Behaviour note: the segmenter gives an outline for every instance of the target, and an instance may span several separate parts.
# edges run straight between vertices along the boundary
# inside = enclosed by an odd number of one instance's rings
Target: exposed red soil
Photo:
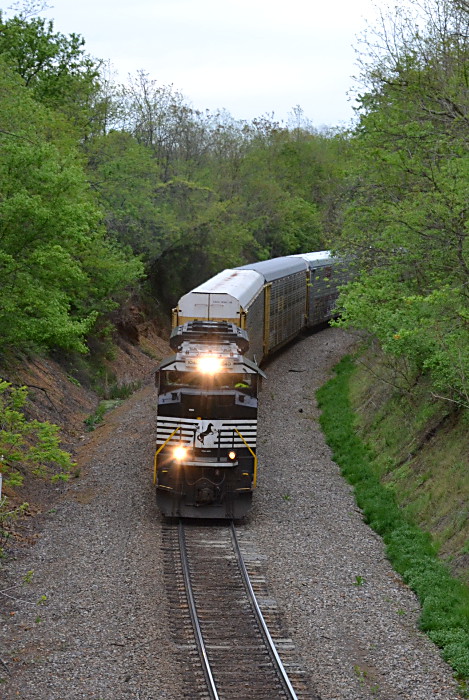
[[[29,418],[50,422],[60,427],[61,447],[71,453],[73,458],[80,449],[80,462],[86,462],[86,449],[92,450],[93,432],[89,432],[84,422],[97,408],[100,397],[84,385],[77,383],[60,362],[50,358],[37,356],[3,372],[0,376],[18,386],[26,385],[29,390],[25,412]],[[161,359],[171,353],[168,343],[162,336],[168,336],[168,329],[159,330],[152,321],[141,321],[136,310],[132,315],[135,324],[128,319],[118,338],[112,360],[105,361],[109,372],[117,381],[118,385],[138,384],[142,385],[152,382],[155,368]],[[34,518],[38,523],[31,522],[31,516],[39,516],[51,508],[55,500],[67,489],[65,484],[52,484],[46,480],[26,474],[23,486],[12,489],[4,485],[3,492],[10,500],[10,505],[15,506],[25,502],[29,504],[25,520],[12,526],[17,543],[31,540],[41,518]]]

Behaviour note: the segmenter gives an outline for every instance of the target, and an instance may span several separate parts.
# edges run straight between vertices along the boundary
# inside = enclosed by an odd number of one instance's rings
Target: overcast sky
[[[357,36],[365,27],[365,17],[373,23],[373,0],[54,0],[48,0],[52,7],[40,14],[54,19],[54,29],[65,34],[78,33],[85,38],[87,52],[95,57],[110,60],[121,81],[141,68],[161,84],[174,86],[194,108],[215,110],[224,107],[237,119],[251,120],[256,117],[273,114],[278,121],[286,120],[293,107],[300,104],[306,118],[316,127],[347,125],[354,114],[347,93],[353,85],[352,77],[356,72],[354,47]]]

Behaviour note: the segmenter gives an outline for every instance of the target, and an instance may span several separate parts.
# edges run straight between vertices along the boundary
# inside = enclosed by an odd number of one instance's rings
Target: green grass
[[[123,384],[119,384],[115,381],[109,388],[107,394],[107,398],[111,400],[119,399],[123,400],[130,397],[133,393],[140,389],[142,384],[140,381],[136,381]]]
[[[452,577],[445,564],[438,559],[437,550],[429,534],[416,525],[410,513],[398,505],[393,488],[380,480],[383,468],[376,464],[373,451],[365,445],[357,433],[355,416],[349,400],[349,382],[354,369],[354,361],[348,356],[336,367],[336,375],[316,393],[322,413],[320,421],[327,440],[333,451],[333,459],[340,467],[344,476],[354,487],[357,503],[363,511],[366,522],[382,537],[386,546],[386,553],[394,568],[418,596],[421,606],[420,626],[441,649],[443,657],[453,667],[458,678],[463,683],[469,681],[469,588],[460,581]]]

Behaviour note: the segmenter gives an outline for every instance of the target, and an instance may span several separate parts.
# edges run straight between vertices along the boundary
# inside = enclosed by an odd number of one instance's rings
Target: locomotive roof
[[[295,256],[285,256],[246,265],[235,269],[238,270],[252,270],[257,272],[262,275],[265,281],[268,282],[302,271],[306,271],[306,266],[305,261]]]
[[[330,264],[334,261],[330,251],[317,251],[319,252],[314,252],[298,254],[290,256],[288,257],[298,258],[302,258],[307,264],[309,268],[313,268],[322,266]]]
[[[182,297],[178,303],[183,315],[198,317],[198,313],[189,312],[192,307],[193,303],[197,303],[197,298],[209,295],[226,295],[234,300],[238,302],[238,306],[245,308],[247,304],[251,301],[262,288],[264,283],[263,278],[253,269],[226,269],[216,275],[192,290]],[[186,306],[188,307],[187,313],[183,312]]]

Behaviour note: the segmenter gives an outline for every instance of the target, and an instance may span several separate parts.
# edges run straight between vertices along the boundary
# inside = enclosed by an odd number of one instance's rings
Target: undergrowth
[[[12,488],[20,487],[26,478],[39,477],[55,482],[69,479],[71,469],[76,466],[69,453],[60,448],[60,434],[59,427],[51,423],[28,419],[24,412],[24,408],[28,393],[26,387],[16,387],[0,378],[0,471],[2,485]],[[12,523],[29,508],[27,503],[17,506],[10,505],[9,499],[3,494],[0,487],[0,558],[3,554],[3,547],[10,536]]]
[[[105,400],[100,402],[94,413],[87,417],[84,421],[85,426],[88,431],[93,431],[96,427],[98,425],[103,422],[104,416],[108,411],[112,410],[121,404],[123,400],[117,399],[110,400]]]
[[[349,380],[354,368],[353,360],[346,356],[336,368],[336,375],[316,393],[322,413],[320,421],[327,440],[333,451],[333,459],[340,467],[343,475],[353,485],[358,506],[362,509],[365,520],[383,539],[386,546],[386,553],[394,568],[417,595],[421,605],[420,626],[441,649],[443,657],[453,668],[461,684],[465,687],[469,680],[469,588],[451,576],[444,563],[439,560],[430,535],[415,525],[410,516],[399,507],[391,490],[381,483],[372,453],[355,432],[355,417],[348,398]]]
[[[105,334],[101,337],[88,338],[89,353],[85,355],[76,352],[55,354],[51,354],[65,370],[69,381],[76,385],[88,388],[104,400],[126,399],[142,386],[140,381],[119,381],[115,373],[109,365],[116,358],[116,347],[111,338]]]

